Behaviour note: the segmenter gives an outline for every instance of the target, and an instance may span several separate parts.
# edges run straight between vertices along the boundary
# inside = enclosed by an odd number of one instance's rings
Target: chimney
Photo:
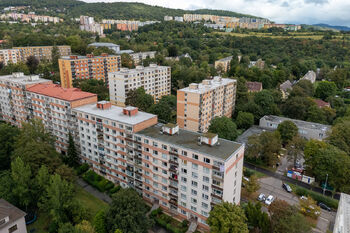
[[[177,133],[179,133],[179,126],[175,124],[169,123],[167,124],[162,126],[162,133],[168,134],[169,135],[173,135]]]
[[[136,107],[129,106],[124,108],[123,109],[123,114],[132,117],[130,116],[135,116],[138,112],[138,108]]]
[[[70,59],[78,59],[78,56],[74,55],[72,55],[71,54]]]
[[[199,85],[200,84],[195,83],[191,83],[189,86],[189,89],[193,89],[194,90],[198,89]]]
[[[92,54],[87,54],[86,57],[89,58],[93,58],[95,56]]]
[[[107,110],[111,108],[111,103],[107,101],[99,101],[101,102],[97,102],[97,108],[103,110]]]
[[[218,143],[218,135],[213,133],[205,133],[200,136],[200,142],[206,144],[210,146],[213,146]]]
[[[107,53],[102,53],[101,56],[104,57],[108,57],[110,55]]]
[[[202,81],[202,84],[205,85],[211,85],[211,80],[206,79]]]

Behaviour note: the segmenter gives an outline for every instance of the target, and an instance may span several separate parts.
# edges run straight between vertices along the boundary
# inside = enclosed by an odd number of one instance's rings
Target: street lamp
[[[326,179],[323,189],[323,196],[324,196],[327,183],[328,177],[328,172],[326,175]]]

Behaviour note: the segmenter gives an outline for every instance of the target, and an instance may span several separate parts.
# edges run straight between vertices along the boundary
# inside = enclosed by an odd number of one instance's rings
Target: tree
[[[237,127],[240,129],[247,129],[251,127],[254,123],[254,115],[248,112],[244,112],[240,111],[237,116],[236,121]]]
[[[104,210],[101,210],[96,214],[94,218],[93,223],[96,233],[107,233],[106,226],[106,214]]]
[[[106,227],[108,232],[112,232],[119,228],[123,232],[147,232],[148,228],[151,226],[151,222],[147,216],[146,218],[147,209],[146,205],[136,192],[132,189],[123,189],[113,196],[113,199],[110,208],[106,214]]]
[[[255,175],[251,175],[253,176],[250,176],[249,180],[246,184],[246,189],[249,194],[251,194],[259,190],[260,188],[260,187],[257,176]]]
[[[58,61],[60,57],[60,53],[58,48],[55,44],[52,49],[52,66],[55,71],[58,71],[59,69],[59,65]]]
[[[176,45],[169,45],[167,49],[168,50],[168,54],[170,57],[174,57],[178,56],[178,50]]]
[[[217,117],[212,120],[210,125],[209,128],[209,132],[218,134],[219,137],[222,138],[233,141],[234,140],[237,138],[238,134],[236,125],[231,119],[224,116],[222,117]]]
[[[254,101],[257,105],[261,107],[263,111],[263,115],[277,115],[279,114],[279,110],[275,102],[274,96],[272,94],[269,90],[263,90],[254,94]]]
[[[176,110],[177,106],[176,105],[176,100],[177,102],[176,96],[170,95],[172,96],[164,96],[160,99],[158,103],[151,106],[148,110],[149,112],[154,114],[158,116],[158,119],[163,121],[166,122],[176,123]]]
[[[134,67],[134,65],[135,67],[134,62],[132,58],[129,54],[124,53],[121,55],[122,67],[126,67],[130,69]]]
[[[77,167],[79,165],[80,159],[76,150],[76,149],[73,137],[71,133],[69,131],[69,135],[68,144],[67,157],[65,159],[67,164],[72,167]]]
[[[39,64],[39,60],[33,55],[32,55],[28,57],[26,63],[31,74],[34,74],[36,70],[37,69]]]
[[[207,222],[210,227],[210,232],[215,233],[248,233],[247,219],[242,208],[234,204],[228,202],[224,202],[214,206],[214,207],[211,211]]]
[[[12,158],[20,157],[25,163],[29,165],[31,169],[33,174],[36,175],[40,167],[44,164],[48,169],[51,174],[61,163],[59,156],[54,146],[54,139],[52,135],[46,130],[44,126],[40,120],[32,120],[27,123],[23,123],[18,136],[15,141],[15,149],[12,154]]]
[[[143,87],[133,90],[131,90],[127,93],[126,104],[132,106],[137,107],[142,111],[147,111],[154,103],[154,99],[151,95],[147,94],[146,93]]]
[[[104,82],[103,80],[90,79],[88,80],[74,80],[73,85],[74,87],[78,87],[79,88],[83,91],[94,93],[98,95],[98,99],[99,101],[103,100],[107,100],[109,97],[109,90],[107,86]]]
[[[36,199],[39,201],[41,201],[44,197],[46,193],[46,190],[50,182],[50,177],[49,172],[46,166],[44,165],[40,167],[40,168],[37,175],[36,175],[34,183],[35,183],[35,190]]]
[[[74,191],[74,186],[70,183],[64,180],[57,174],[50,176],[50,182],[46,189],[46,195],[40,203],[40,208],[45,212],[49,214],[53,222],[57,224],[63,223],[68,221],[69,219],[68,217],[70,212],[73,205]]]
[[[333,126],[330,134],[328,138],[327,139],[328,142],[333,145],[344,151],[349,155],[350,155],[350,120],[346,120],[338,123]]]
[[[93,227],[90,222],[89,222],[85,220],[83,220],[83,221],[75,226],[75,229],[76,233],[95,233],[95,231]]]
[[[282,106],[282,111],[284,115],[293,119],[295,119],[306,120],[308,116],[308,111],[310,107],[310,106],[314,105],[314,103],[311,99],[300,96],[293,97],[289,96],[287,100]]]
[[[285,145],[294,137],[298,135],[298,130],[297,126],[291,121],[287,120],[285,121],[284,121],[278,125],[277,130],[280,134],[282,141],[283,144]]]
[[[326,81],[322,81],[320,82],[319,82],[316,88],[315,95],[315,96],[324,100],[328,99],[327,98],[335,95],[337,90],[336,84],[333,82]]]
[[[286,147],[288,159],[293,161],[293,165],[297,163],[295,162],[303,157],[303,152],[306,144],[306,140],[303,138],[297,135],[298,136],[294,136],[291,141],[289,141]]]
[[[76,176],[74,170],[70,167],[69,167],[65,164],[61,164],[55,171],[56,174],[60,175],[62,179],[66,180],[66,181],[74,183],[76,180]]]
[[[303,215],[311,217],[317,219],[321,211],[320,208],[317,204],[315,200],[314,200],[309,196],[305,199],[300,199],[299,201],[300,211]]]
[[[251,230],[252,227],[255,231],[252,232],[270,233],[270,227],[271,229],[269,216],[261,210],[261,204],[262,203],[258,202],[255,204],[251,203],[253,202],[248,202],[248,205],[244,208],[246,217],[247,217],[248,226]]]
[[[31,175],[32,175],[30,167],[23,162],[21,158],[16,158],[11,164],[11,176],[14,183],[14,187],[12,191],[12,192],[20,205],[26,209],[33,201],[31,194],[32,189],[31,188]]]
[[[10,168],[11,160],[11,155],[14,149],[14,145],[15,137],[19,134],[19,130],[15,127],[8,124],[2,123],[0,123],[0,162],[1,160],[0,167],[0,171],[5,170]]]

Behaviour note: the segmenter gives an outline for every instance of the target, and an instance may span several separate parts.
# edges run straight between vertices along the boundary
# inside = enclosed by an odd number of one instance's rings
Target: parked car
[[[271,195],[270,195],[266,198],[265,203],[266,205],[270,205],[274,200],[274,197]]]
[[[300,199],[303,200],[307,200],[308,198],[304,196],[301,196]]]
[[[265,194],[261,193],[258,197],[258,200],[263,202],[264,200],[265,202],[266,198]]]
[[[331,208],[329,207],[325,204],[321,202],[318,204],[322,209],[329,211],[331,211]]]
[[[283,183],[282,188],[283,186],[283,190],[284,188],[287,192],[291,193],[292,191],[291,187],[286,183]]]

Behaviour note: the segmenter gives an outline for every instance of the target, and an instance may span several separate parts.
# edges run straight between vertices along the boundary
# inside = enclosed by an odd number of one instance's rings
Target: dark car
[[[284,190],[285,189],[287,192],[291,193],[292,191],[291,187],[287,184],[285,183],[284,182],[282,186]]]
[[[329,211],[331,211],[331,208],[329,207],[325,204],[321,202],[318,204],[322,209]]]

